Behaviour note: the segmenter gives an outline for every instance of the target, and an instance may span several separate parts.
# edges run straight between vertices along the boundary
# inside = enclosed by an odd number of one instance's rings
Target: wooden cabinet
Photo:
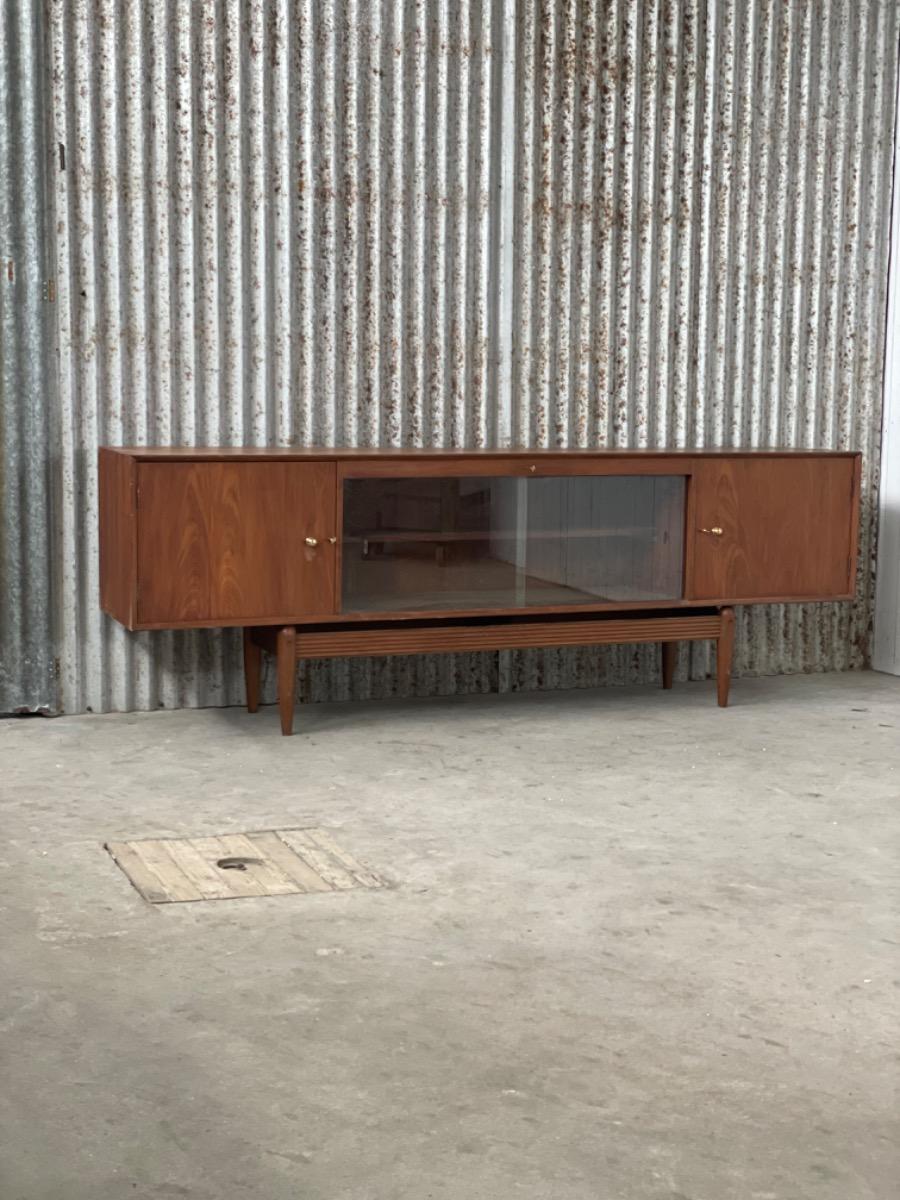
[[[727,702],[734,604],[764,601],[835,600],[852,596],[855,573],[860,461],[858,454],[772,451],[651,452],[105,449],[100,452],[101,602],[105,611],[131,629],[243,626],[250,708],[258,703],[260,653],[277,651],[283,729],[290,731],[296,657],[658,640],[663,646],[663,684],[671,685],[676,640],[705,637],[718,640],[719,703]]]

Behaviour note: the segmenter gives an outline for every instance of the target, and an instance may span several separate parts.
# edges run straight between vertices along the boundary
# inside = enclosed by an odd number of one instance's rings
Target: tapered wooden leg
[[[662,685],[664,689],[672,689],[673,683],[678,651],[678,643],[673,641],[661,643],[662,657]]]
[[[286,736],[292,734],[293,719],[295,699],[296,661],[296,645],[295,641],[296,631],[294,627],[286,627],[278,631],[277,642],[278,698],[282,732]]]
[[[253,630],[246,626],[243,630],[243,649],[247,710],[252,714],[258,711],[260,698],[262,650],[253,638]]]
[[[727,607],[720,610],[721,628],[717,644],[717,694],[719,706],[726,707],[728,703],[733,653],[735,620],[733,608]]]

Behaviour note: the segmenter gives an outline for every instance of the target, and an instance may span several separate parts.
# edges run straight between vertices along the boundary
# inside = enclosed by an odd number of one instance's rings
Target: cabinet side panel
[[[862,454],[857,454],[853,460],[851,488],[850,521],[850,550],[848,566],[848,581],[847,586],[848,594],[855,594],[859,551],[861,503]]]
[[[100,537],[99,542],[101,608],[128,628],[134,628],[136,603],[136,531],[135,508],[135,462],[130,456],[100,448],[98,467]]]

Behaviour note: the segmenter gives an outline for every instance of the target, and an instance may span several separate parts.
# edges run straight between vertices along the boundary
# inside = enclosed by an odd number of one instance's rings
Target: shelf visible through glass
[[[682,594],[685,481],[683,476],[594,476],[550,477],[358,478],[344,482],[342,552],[342,612],[397,612],[520,608],[676,599]]]

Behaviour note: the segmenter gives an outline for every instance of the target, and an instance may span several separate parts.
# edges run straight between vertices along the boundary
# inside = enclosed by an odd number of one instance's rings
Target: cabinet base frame
[[[375,621],[351,625],[338,622],[296,626],[244,628],[244,665],[248,711],[255,712],[259,707],[262,651],[277,655],[278,699],[283,735],[292,734],[296,684],[296,666],[298,659],[451,652],[657,642],[661,644],[663,688],[673,686],[678,641],[711,639],[717,642],[717,700],[722,708],[728,704],[734,637],[734,610],[730,607],[675,613],[658,612],[575,614],[540,619],[523,615],[451,620],[441,616],[405,622]]]

